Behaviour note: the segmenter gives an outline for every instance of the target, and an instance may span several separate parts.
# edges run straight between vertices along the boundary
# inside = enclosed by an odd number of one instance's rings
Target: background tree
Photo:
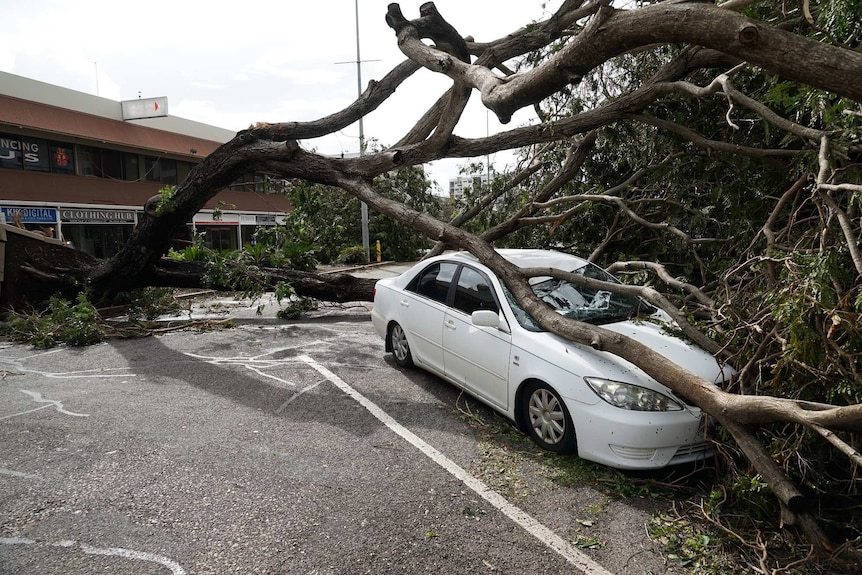
[[[361,242],[360,201],[341,189],[297,180],[287,194],[294,209],[285,216],[288,239],[297,245],[307,246],[322,264],[345,263],[365,263]],[[416,210],[435,216],[440,216],[443,201],[430,192],[431,187],[422,167],[411,167],[382,174],[375,178],[374,187],[383,196],[402,203]],[[376,241],[380,241],[383,259],[389,261],[415,261],[429,245],[428,239],[420,233],[386,215],[373,212],[369,214],[369,235],[373,261]]]

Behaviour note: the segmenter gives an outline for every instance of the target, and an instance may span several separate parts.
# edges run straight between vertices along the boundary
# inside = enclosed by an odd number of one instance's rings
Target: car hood
[[[733,372],[733,368],[726,364],[722,364],[712,355],[703,349],[668,332],[664,326],[648,321],[637,320],[612,323],[601,326],[606,329],[634,339],[670,360],[698,376],[712,383],[717,384],[730,378]]]
[[[629,361],[608,352],[598,351],[586,345],[574,343],[549,332],[531,332],[527,338],[532,344],[522,341],[526,346],[555,364],[566,369],[579,376],[595,376],[634,383],[666,393],[668,389]],[[728,365],[723,365],[706,351],[671,334],[661,326],[649,321],[637,320],[618,322],[602,325],[602,328],[630,337],[705,380],[716,384],[729,379],[734,370]]]

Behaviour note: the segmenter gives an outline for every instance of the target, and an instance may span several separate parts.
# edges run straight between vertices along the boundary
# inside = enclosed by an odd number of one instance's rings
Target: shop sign
[[[194,221],[192,225],[197,226],[232,226],[234,227],[240,224],[238,221],[231,221],[213,220],[208,221]]]
[[[86,223],[135,223],[135,212],[132,210],[113,210],[91,209],[67,209],[60,209],[61,222]]]
[[[0,135],[0,163],[5,167],[23,167],[28,170],[43,171],[50,171],[50,156],[47,141],[30,138],[17,138],[4,135]]]
[[[197,214],[193,219],[193,225],[238,225],[240,222],[240,217],[236,214],[222,214],[218,219],[214,219],[210,214]]]
[[[36,208],[14,207],[1,207],[6,222],[14,222],[13,214],[19,214],[21,223],[43,224],[56,223],[57,219],[57,210],[49,208]]]
[[[263,225],[276,225],[276,215],[257,215],[255,221],[256,224]]]
[[[166,117],[168,114],[168,104],[167,97],[159,97],[155,98],[151,98],[123,101],[121,103],[121,107],[123,120],[130,120],[160,117]]]

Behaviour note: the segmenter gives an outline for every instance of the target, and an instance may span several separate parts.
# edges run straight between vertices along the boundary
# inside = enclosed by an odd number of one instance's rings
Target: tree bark
[[[308,272],[284,268],[259,268],[261,287],[272,291],[279,282],[290,284],[299,296],[334,302],[372,301],[375,284],[377,280],[368,278],[359,278],[346,273],[326,273]],[[156,263],[151,273],[143,276],[139,279],[140,286],[157,286],[190,288],[197,287],[206,287],[204,279],[205,270],[204,265],[198,262],[186,262],[162,259]]]
[[[41,310],[51,296],[57,295],[72,300],[85,290],[90,275],[105,264],[88,255],[57,241],[4,224],[0,228],[0,238],[6,237],[2,266],[3,280],[0,286],[0,315],[5,316],[11,311],[22,313]],[[355,277],[345,273],[317,273],[281,268],[263,268],[258,271],[262,289],[273,290],[279,282],[289,283],[298,295],[331,302],[373,301],[375,279]],[[199,262],[186,262],[160,258],[146,271],[142,272],[133,267],[125,270],[117,266],[115,273],[128,278],[123,284],[125,290],[146,287],[206,288],[219,287],[207,285],[205,279],[205,265]]]
[[[427,24],[427,15],[420,25],[402,18],[386,18],[398,36],[399,46],[408,57],[428,68],[478,90],[486,107],[495,112],[501,123],[508,123],[515,111],[538,102],[572,84],[577,84],[589,71],[613,57],[650,45],[676,43],[710,48],[759,66],[768,72],[862,102],[862,54],[805,38],[761,23],[734,12],[707,4],[665,2],[635,10],[618,10],[605,6],[574,40],[568,44],[553,57],[529,72],[501,80],[488,69],[450,57],[445,51],[425,45],[420,38],[437,39],[432,35],[437,28]],[[390,14],[399,7],[394,3],[390,8]]]

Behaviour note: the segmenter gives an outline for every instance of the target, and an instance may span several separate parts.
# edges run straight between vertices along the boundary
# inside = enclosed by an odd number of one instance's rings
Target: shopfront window
[[[25,170],[44,172],[50,172],[50,156],[48,142],[44,140],[29,138],[22,138],[21,142],[23,154],[23,166]]]
[[[177,163],[175,160],[167,159],[160,159],[161,170],[160,175],[160,182],[164,184],[177,185]]]
[[[135,154],[123,153],[123,175],[125,180],[130,181],[138,181],[140,178],[140,159],[138,155]]]
[[[63,239],[71,242],[74,247],[97,258],[102,259],[110,258],[117,254],[123,245],[128,242],[134,228],[133,224],[104,224],[98,225],[78,223],[70,223],[62,225]]]
[[[116,179],[123,179],[123,171],[122,152],[106,149],[101,149],[102,163],[102,177]]]
[[[251,187],[248,183],[253,182],[254,176],[253,174],[243,174],[238,180],[230,184],[229,189],[232,191],[250,191]]]
[[[144,179],[150,182],[160,182],[161,168],[158,157],[145,156],[144,161],[145,174]]]
[[[51,172],[50,150],[48,141],[40,139],[0,134],[0,167],[11,169],[21,169],[33,171]]]
[[[23,154],[21,152],[21,144],[19,139],[11,139],[4,136],[0,138],[0,167],[10,169],[22,169]]]
[[[170,185],[178,185],[178,169],[176,160],[149,156],[145,156],[145,181],[158,182]]]
[[[199,232],[202,229],[205,233],[205,247],[218,251],[227,250],[237,250],[237,231],[235,226],[208,226],[198,228]]]
[[[277,193],[282,194],[288,192],[288,181],[263,173],[246,173],[238,180],[230,184],[229,189],[233,191],[254,191],[260,193]]]
[[[123,155],[121,151],[85,146],[79,147],[79,158],[81,169],[81,174],[84,175],[116,179],[123,179]]]
[[[241,231],[242,241],[243,247],[256,244],[256,241],[254,236],[257,229],[258,229],[256,225],[241,225]]]
[[[53,142],[49,144],[50,160],[50,166],[51,172],[70,175],[75,174],[74,151],[73,145],[61,143]]]
[[[191,170],[194,166],[194,164],[187,162],[177,161],[177,184],[184,182],[187,178]]]
[[[12,135],[0,134],[0,168],[47,172],[70,175],[76,174],[129,181],[142,181],[157,182],[169,185],[177,185],[186,179],[195,163],[124,152],[117,150],[92,146],[75,146],[69,143],[44,140]],[[78,168],[76,173],[76,159]]]

